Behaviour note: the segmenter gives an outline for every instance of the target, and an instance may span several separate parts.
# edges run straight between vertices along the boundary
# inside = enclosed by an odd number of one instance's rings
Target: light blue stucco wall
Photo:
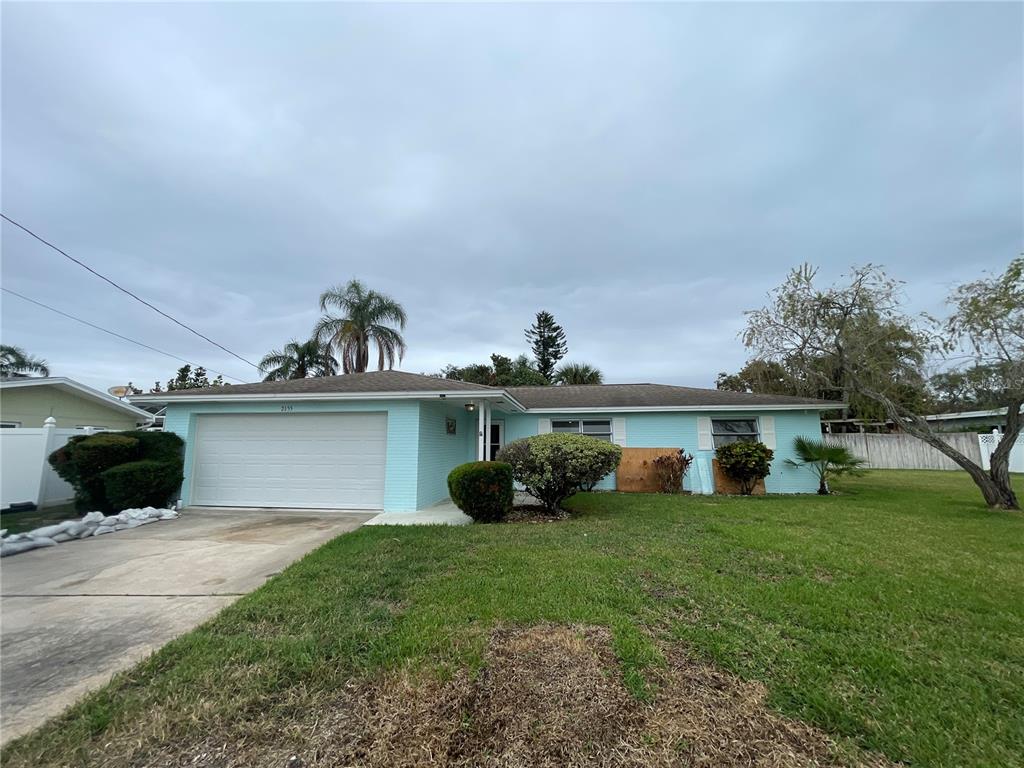
[[[725,412],[705,411],[700,412],[628,413],[613,414],[597,412],[582,414],[506,414],[506,442],[538,433],[538,418],[561,419],[611,419],[616,417],[625,418],[626,447],[662,448],[682,448],[709,466],[715,452],[698,450],[697,419],[702,416],[714,419],[755,419],[761,414],[775,417],[776,445],[771,475],[766,480],[766,491],[770,493],[811,493],[817,491],[817,482],[810,470],[791,467],[785,463],[787,458],[793,458],[793,438],[799,434],[820,439],[820,418],[817,411],[793,411]],[[695,466],[683,483],[687,489],[696,489],[698,480]],[[613,474],[601,482],[597,488],[615,489],[615,482]]]
[[[447,475],[454,466],[476,458],[476,417],[459,406],[411,400],[381,400],[360,402],[288,401],[232,403],[174,403],[167,406],[164,429],[179,434],[186,441],[185,476],[181,498],[189,504],[196,417],[203,414],[256,413],[295,413],[386,412],[388,430],[386,455],[384,511],[408,512],[435,504],[447,497]],[[817,411],[737,412],[680,412],[609,414],[597,411],[585,414],[515,414],[494,412],[492,420],[504,422],[505,442],[537,434],[539,419],[625,419],[626,447],[681,447],[709,465],[714,451],[698,451],[697,416],[716,418],[755,418],[759,415],[774,415],[776,435],[775,459],[765,487],[769,493],[814,493],[818,486],[810,471],[787,466],[784,460],[793,456],[792,442],[795,435],[821,436]],[[445,416],[456,418],[456,436],[446,434]],[[697,487],[697,473],[692,469],[684,485],[691,490]],[[601,489],[615,489],[614,473],[597,485]]]
[[[291,413],[383,412],[387,414],[387,440],[385,478],[384,510],[404,512],[417,510],[420,409],[420,402],[413,400],[382,400],[357,402],[293,401],[214,403],[168,403],[164,424],[164,430],[177,433],[187,442],[184,463],[185,477],[180,496],[185,504],[190,504],[193,450],[197,416],[205,414],[252,414],[279,413],[284,417]]]
[[[476,459],[476,447],[477,425],[475,416],[470,414],[462,406],[451,406],[430,402],[422,402],[419,411],[417,502],[419,508],[428,507],[448,497],[447,476],[454,466]],[[446,425],[446,418],[453,418],[456,422],[456,435],[448,435]]]

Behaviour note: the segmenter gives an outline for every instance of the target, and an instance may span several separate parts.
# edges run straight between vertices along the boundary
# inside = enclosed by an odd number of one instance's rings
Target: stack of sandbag
[[[127,509],[115,515],[106,516],[101,512],[89,512],[79,520],[70,520],[55,524],[41,527],[28,532],[6,536],[6,530],[0,531],[0,557],[11,555],[42,547],[50,547],[62,542],[106,534],[163,520],[177,519],[178,513],[172,509],[158,509],[153,507]]]

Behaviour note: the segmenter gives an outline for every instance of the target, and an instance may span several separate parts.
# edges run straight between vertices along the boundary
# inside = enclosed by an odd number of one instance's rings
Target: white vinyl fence
[[[870,468],[957,470],[961,469],[953,461],[925,442],[905,433],[882,434],[866,433],[826,434],[827,441],[847,446],[857,457],[866,461]],[[950,433],[942,436],[943,440],[975,462],[981,464],[983,460],[983,453],[979,446],[979,435],[972,433]]]
[[[16,428],[0,429],[0,507],[5,509],[13,503],[31,502],[40,507],[59,505],[73,500],[74,490],[55,473],[48,463],[50,453],[66,444],[70,436],[94,433],[91,428],[81,429],[56,428],[51,417],[43,428]]]
[[[987,471],[990,467],[990,457],[1001,441],[1002,435],[995,433],[978,435],[981,457],[981,466]],[[1009,471],[1024,473],[1024,435],[1021,435],[1017,440],[1010,452],[1009,463]]]

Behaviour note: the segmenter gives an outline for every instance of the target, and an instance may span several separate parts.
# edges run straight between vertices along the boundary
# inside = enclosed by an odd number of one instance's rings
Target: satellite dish
[[[113,386],[107,389],[109,394],[120,399],[127,395],[129,392],[129,388],[126,386]]]

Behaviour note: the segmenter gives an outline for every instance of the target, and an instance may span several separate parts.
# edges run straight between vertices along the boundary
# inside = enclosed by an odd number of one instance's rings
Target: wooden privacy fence
[[[864,433],[824,435],[827,441],[848,447],[857,457],[866,461],[870,468],[960,470],[959,466],[940,452],[923,441],[905,433],[882,434]],[[952,433],[941,436],[944,441],[979,465],[982,460],[978,436],[974,433]]]

